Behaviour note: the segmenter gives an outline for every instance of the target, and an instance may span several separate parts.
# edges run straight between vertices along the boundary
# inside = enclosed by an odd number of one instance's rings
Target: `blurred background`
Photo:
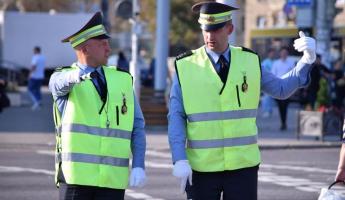
[[[54,184],[54,157],[55,139],[52,112],[52,98],[47,87],[50,76],[57,67],[68,66],[77,60],[70,44],[60,42],[64,37],[80,29],[96,11],[102,11],[104,18],[104,24],[111,36],[110,41],[112,52],[108,60],[108,65],[115,65],[129,71],[134,76],[136,92],[144,114],[148,141],[146,166],[149,179],[148,186],[142,189],[128,190],[125,199],[186,199],[178,190],[178,181],[171,176],[171,161],[167,138],[167,123],[168,103],[171,81],[174,74],[174,61],[176,56],[186,51],[203,46],[203,40],[200,28],[197,22],[198,14],[192,13],[191,7],[200,0],[0,0],[0,199],[8,200],[21,199],[57,199],[57,191]],[[345,81],[345,0],[219,0],[219,2],[233,5],[241,9],[233,12],[234,31],[229,38],[230,44],[250,48],[259,54],[262,62],[262,68],[270,71],[273,63],[278,60],[281,47],[287,47],[289,60],[298,61],[302,54],[295,51],[292,45],[300,30],[316,39],[319,58],[311,74],[311,83],[307,88],[298,90],[288,101],[287,128],[280,128],[279,113],[275,100],[262,94],[258,116],[259,144],[263,154],[263,163],[260,167],[259,180],[259,200],[285,200],[289,199],[304,200],[317,199],[320,189],[327,186],[333,181],[337,166],[344,113]],[[39,46],[45,59],[45,70],[42,103],[38,110],[32,107],[27,88],[34,46]],[[345,191],[340,185],[336,190]]]

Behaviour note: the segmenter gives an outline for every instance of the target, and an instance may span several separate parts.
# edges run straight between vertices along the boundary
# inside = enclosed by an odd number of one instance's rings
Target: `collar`
[[[205,46],[206,52],[210,57],[214,63],[218,63],[218,62],[220,55],[223,55],[228,62],[229,62],[230,58],[229,55],[230,57],[230,49],[228,45],[227,49],[221,54],[217,53],[209,49]]]
[[[96,69],[98,73],[103,74],[101,68],[102,70],[102,67],[98,67],[96,68],[85,65],[78,62],[76,64],[80,69],[86,73],[88,73],[92,72]]]

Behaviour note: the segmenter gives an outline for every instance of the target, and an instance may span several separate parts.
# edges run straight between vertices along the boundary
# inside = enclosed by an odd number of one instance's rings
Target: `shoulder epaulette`
[[[118,71],[124,72],[130,74],[130,72],[124,69],[118,67],[116,68],[117,70]]]
[[[61,66],[63,67],[59,67],[54,70],[54,72],[59,72],[65,69],[69,69],[73,67],[69,66]]]
[[[258,54],[254,51],[245,47],[241,47],[243,51],[249,52],[257,55]]]
[[[177,56],[176,59],[177,60],[187,57],[192,55],[194,53],[190,50],[188,51],[187,51]]]

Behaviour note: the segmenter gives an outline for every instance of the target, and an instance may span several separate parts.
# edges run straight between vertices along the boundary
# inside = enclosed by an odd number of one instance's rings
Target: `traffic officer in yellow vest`
[[[59,68],[52,74],[49,85],[54,99],[54,117],[57,135],[56,154],[56,183],[59,187],[59,195],[61,200],[89,200],[124,199],[124,194],[129,182],[129,186],[143,186],[146,178],[144,168],[144,162],[146,143],[144,129],[144,118],[140,107],[134,95],[132,84],[133,80],[129,73],[114,66],[106,66],[110,50],[107,33],[102,23],[102,14],[98,11],[83,28],[72,35],[62,40],[62,42],[70,42],[76,53],[78,61],[70,66]],[[131,151],[133,156],[131,175],[129,177],[129,162]]]
[[[171,92],[168,118],[169,122],[168,131],[170,148],[172,152],[173,165],[173,175],[181,179],[181,190],[185,191],[187,182],[191,185],[191,193],[187,192],[188,199],[203,200],[218,200],[223,193],[223,200],[257,200],[258,167],[261,161],[257,140],[257,133],[256,118],[261,90],[276,98],[282,99],[287,98],[298,88],[308,85],[308,75],[315,58],[315,40],[300,33],[300,38],[295,41],[295,47],[299,52],[303,52],[303,56],[292,70],[282,77],[277,77],[261,68],[258,55],[247,48],[231,46],[228,42],[228,37],[234,29],[231,19],[232,12],[238,8],[215,2],[201,2],[192,7],[193,11],[199,13],[199,18],[205,45],[197,49],[185,53],[177,57],[175,62],[177,74],[173,80]]]

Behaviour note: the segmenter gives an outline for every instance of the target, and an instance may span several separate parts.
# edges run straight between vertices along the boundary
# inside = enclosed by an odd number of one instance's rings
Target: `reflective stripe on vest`
[[[131,132],[129,131],[122,130],[118,129],[106,128],[101,128],[93,126],[89,126],[80,124],[63,124],[61,130],[63,132],[69,132],[71,133],[76,132],[94,135],[102,136],[106,137],[110,137],[126,139],[131,139]]]
[[[68,162],[78,162],[89,163],[106,165],[122,167],[128,167],[129,165],[129,159],[124,158],[120,158],[107,156],[99,156],[87,154],[77,153],[61,153],[56,156],[56,161],[59,162],[63,161]]]
[[[256,117],[257,111],[257,109],[250,109],[246,110],[237,110],[233,111],[217,112],[213,112],[199,113],[186,115],[189,122],[196,122],[205,121],[220,120],[235,119],[248,118],[252,118]]]
[[[177,60],[176,64],[178,79],[180,82],[184,108],[187,118],[187,157],[193,170],[203,172],[212,172],[228,170],[234,170],[258,165],[261,159],[257,141],[257,134],[256,117],[260,94],[260,84],[261,76],[259,60],[257,55],[250,52],[244,51],[239,47],[231,47],[230,48],[231,56],[230,68],[226,84],[223,84],[207,54],[204,47],[194,50],[192,55]],[[246,82],[247,90],[242,90],[243,82]]]
[[[256,144],[257,142],[257,136],[255,135],[251,136],[249,136],[234,138],[230,138],[211,140],[188,140],[187,143],[188,148],[195,149],[217,148],[228,147],[241,146],[245,145]]]

